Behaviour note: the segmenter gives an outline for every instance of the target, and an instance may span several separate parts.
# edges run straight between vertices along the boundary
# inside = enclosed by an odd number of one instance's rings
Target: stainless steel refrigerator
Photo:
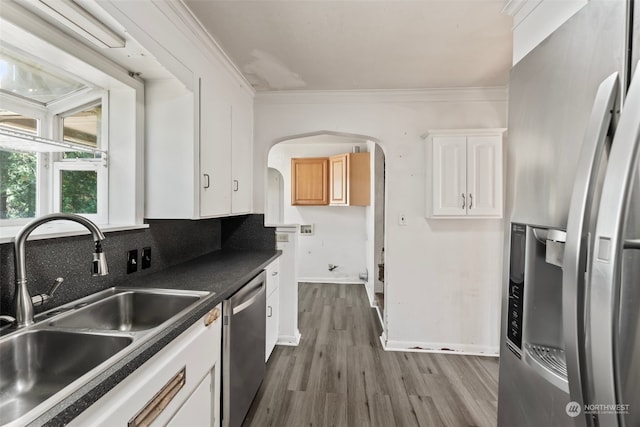
[[[499,384],[498,425],[502,427],[579,426],[640,426],[640,72],[636,72],[640,48],[640,4],[631,0],[592,0],[514,67],[511,74],[507,154],[505,255]]]

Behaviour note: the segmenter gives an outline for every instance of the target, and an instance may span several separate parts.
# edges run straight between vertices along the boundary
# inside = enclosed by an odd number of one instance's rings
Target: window
[[[0,152],[0,220],[7,219],[29,218],[36,216],[36,198],[37,154],[3,149]],[[7,110],[0,110],[0,127],[19,131],[37,136],[38,120]]]
[[[3,105],[10,105],[17,108],[0,110],[0,131],[4,131],[0,140],[0,219],[14,222],[51,212],[78,213],[100,223],[108,223],[107,204],[108,198],[106,156],[106,144],[104,140],[103,99],[107,96],[105,92],[90,88],[82,82],[19,54],[2,49],[0,53],[0,99]]]
[[[53,169],[53,210],[57,212],[82,214],[90,219],[100,223],[107,223],[107,204],[108,196],[107,183],[106,152],[86,151],[66,151],[54,156]],[[60,139],[77,147],[88,147],[98,149],[105,149],[102,139],[102,102],[98,101],[58,115],[61,132]]]
[[[76,212],[94,219],[105,230],[143,227],[144,195],[143,175],[144,153],[144,82],[128,73],[126,69],[92,48],[63,35],[48,22],[35,18],[30,11],[17,7],[3,9],[0,24],[4,28],[0,59],[0,243],[9,242],[15,235],[17,229],[31,217],[59,211]],[[76,232],[75,224],[63,222],[49,227],[40,227],[35,234],[54,236],[58,233]]]
[[[37,159],[35,154],[13,152],[2,150],[0,152],[0,219],[30,218],[36,216],[36,193]]]

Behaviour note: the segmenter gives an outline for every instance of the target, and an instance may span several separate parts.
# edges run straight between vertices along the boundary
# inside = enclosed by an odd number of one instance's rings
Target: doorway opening
[[[365,136],[328,133],[298,136],[280,141],[270,149],[268,156],[267,188],[265,222],[270,225],[289,224],[298,224],[298,240],[296,256],[297,281],[315,283],[364,283],[371,305],[377,308],[384,329],[384,302],[385,286],[384,282],[385,208],[385,153],[376,141]],[[367,162],[369,167],[368,178],[369,203],[365,206],[346,203],[314,204],[300,205],[292,199],[295,175],[292,171],[292,159],[327,159],[350,153],[369,153]],[[338,184],[328,182],[328,187]],[[327,169],[327,179],[331,175]]]

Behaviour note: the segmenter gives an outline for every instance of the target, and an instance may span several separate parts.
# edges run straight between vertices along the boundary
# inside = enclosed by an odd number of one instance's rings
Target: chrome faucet
[[[18,328],[30,325],[34,323],[34,304],[27,287],[25,252],[25,243],[30,234],[39,226],[45,223],[56,220],[67,220],[79,223],[88,229],[91,233],[95,242],[95,251],[93,255],[92,268],[91,272],[92,276],[102,276],[108,274],[108,268],[101,244],[105,237],[98,227],[91,221],[79,215],[62,213],[54,213],[37,218],[25,225],[18,233],[15,238],[14,247],[15,276],[16,278],[13,305],[15,308],[15,313],[16,325]],[[59,279],[47,296],[46,294],[35,297],[41,303],[51,296],[59,284],[63,281]]]

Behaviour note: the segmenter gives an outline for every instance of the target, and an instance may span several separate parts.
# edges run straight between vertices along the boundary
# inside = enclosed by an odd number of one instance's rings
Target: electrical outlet
[[[141,267],[142,269],[146,269],[151,267],[151,247],[145,247],[142,249],[141,260]]]
[[[136,272],[138,268],[138,251],[139,250],[135,249],[133,250],[129,250],[127,253],[127,274],[130,274]]]

